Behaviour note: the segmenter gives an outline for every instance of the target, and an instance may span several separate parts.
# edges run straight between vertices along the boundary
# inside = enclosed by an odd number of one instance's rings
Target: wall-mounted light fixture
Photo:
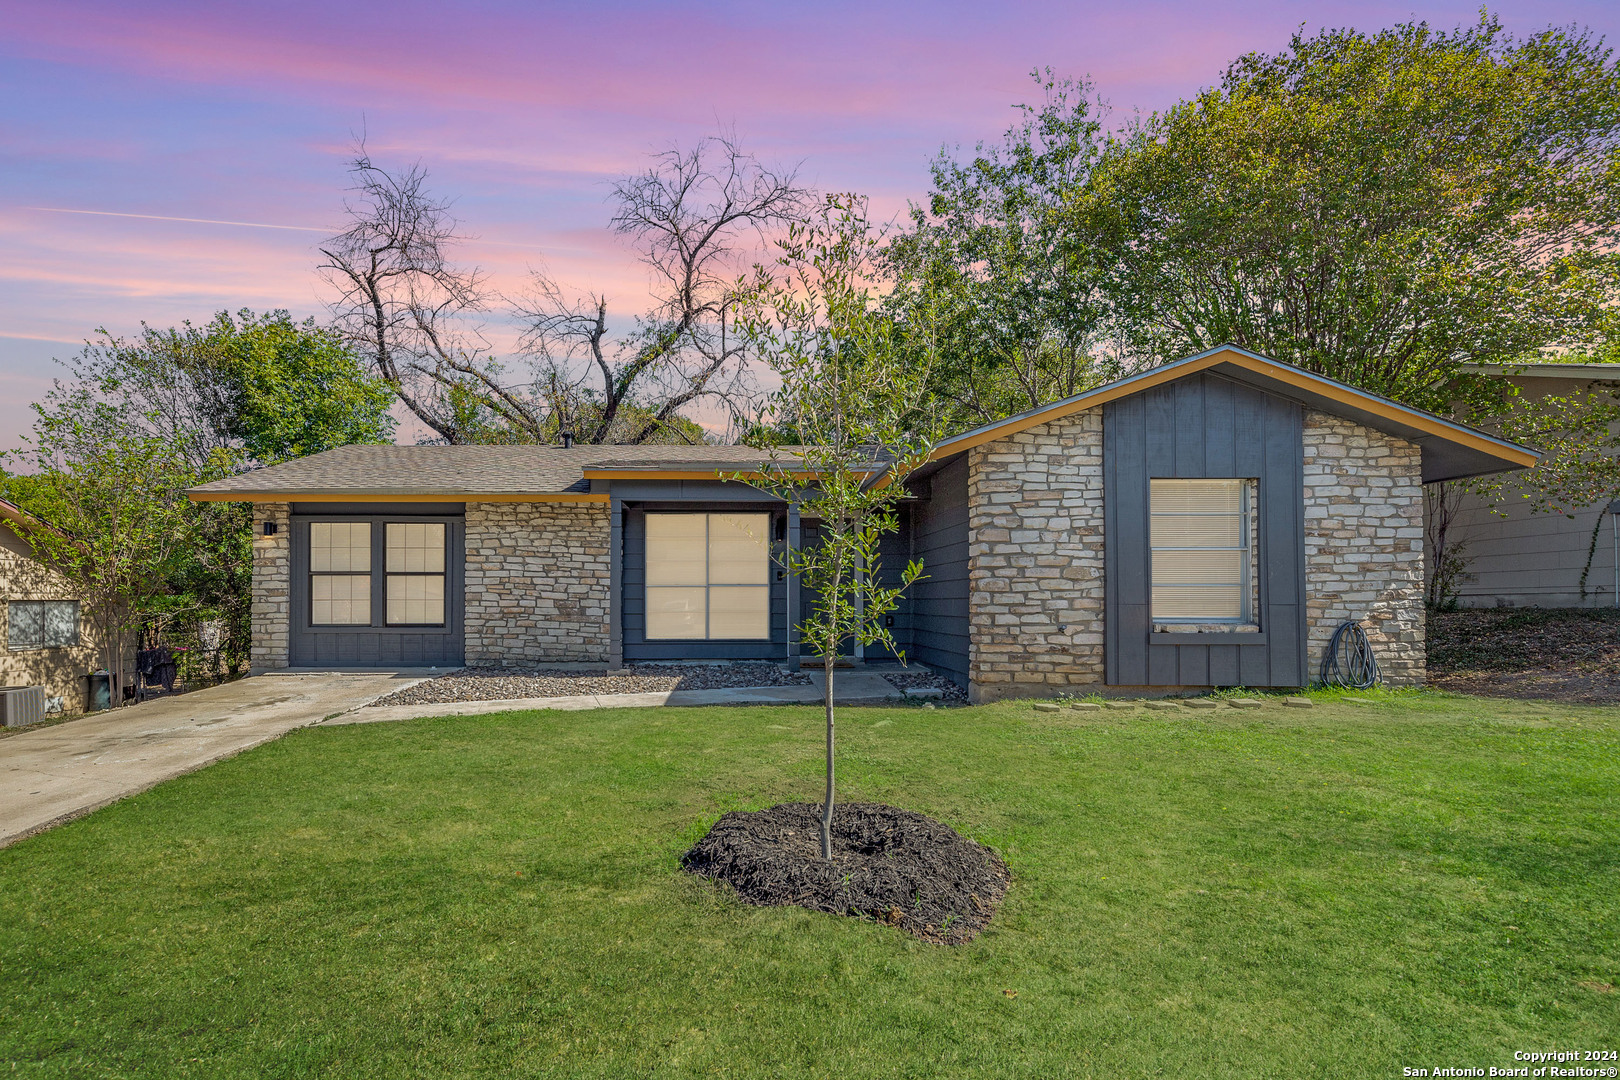
[[[264,536],[272,536],[276,535],[278,528],[278,524],[273,521],[264,521],[262,531]]]

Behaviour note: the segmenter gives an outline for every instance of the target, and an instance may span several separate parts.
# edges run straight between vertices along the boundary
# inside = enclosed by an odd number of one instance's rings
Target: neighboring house
[[[1424,680],[1423,482],[1530,466],[1534,451],[1242,350],[1222,347],[943,441],[910,480],[899,533],[886,544],[885,573],[916,557],[927,574],[894,615],[894,637],[909,655],[966,686],[975,700],[1066,692],[1149,692],[1220,685],[1299,686],[1313,681],[1324,646],[1342,620],[1362,620],[1390,683],[1410,686]],[[798,660],[795,626],[807,600],[770,555],[786,546],[815,542],[816,523],[754,488],[718,477],[762,465],[759,450],[713,446],[351,446],[201,486],[191,497],[255,503],[254,666],[484,665],[740,658]]]
[[[26,537],[28,530],[46,527],[13,504],[0,499],[0,595],[4,601],[4,652],[0,654],[0,686],[44,686],[48,703],[72,713],[85,708],[87,689],[86,675],[102,666],[104,662],[71,584],[62,575],[40,563]]]
[[[1465,607],[1518,606],[1552,607],[1620,606],[1617,590],[1615,520],[1605,503],[1568,515],[1533,512],[1516,483],[1509,479],[1501,498],[1483,499],[1464,490],[1451,495],[1455,509],[1447,535],[1448,545],[1463,543],[1469,577],[1459,585],[1457,603]],[[1620,388],[1620,365],[1547,363],[1523,365],[1465,365],[1464,371],[1497,376],[1516,385],[1524,398],[1566,397],[1594,390],[1611,393]],[[1582,594],[1583,569],[1587,576]]]

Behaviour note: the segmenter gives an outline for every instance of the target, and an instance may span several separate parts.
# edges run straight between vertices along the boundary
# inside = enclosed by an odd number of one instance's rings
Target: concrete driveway
[[[310,673],[262,675],[204,690],[91,715],[69,722],[0,739],[0,846],[87,813],[172,778],[194,770],[421,681],[428,673],[402,671],[383,673]]]

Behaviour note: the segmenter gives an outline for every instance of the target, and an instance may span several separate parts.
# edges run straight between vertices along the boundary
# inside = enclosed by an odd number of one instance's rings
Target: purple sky
[[[638,308],[647,283],[634,258],[605,232],[607,183],[671,141],[686,145],[724,123],[765,159],[803,163],[803,176],[822,189],[864,191],[884,216],[926,191],[927,164],[940,147],[993,138],[1012,120],[1011,104],[1032,99],[1031,67],[1091,78],[1119,116],[1161,108],[1213,82],[1228,61],[1247,50],[1280,50],[1298,24],[1374,29],[1415,16],[1446,27],[1476,19],[1477,0],[1448,3],[1088,3],[618,4],[361,2],[357,3],[0,1],[0,448],[13,446],[56,368],[97,325],[117,333],[209,317],[218,308],[287,308],[299,316],[323,313],[313,245],[338,218],[350,135],[364,127],[375,158],[395,164],[421,160],[473,235],[465,255],[510,289],[541,261],[565,284],[607,290],[621,316]],[[1514,33],[1574,23],[1620,38],[1620,4],[1514,2],[1497,10]]]

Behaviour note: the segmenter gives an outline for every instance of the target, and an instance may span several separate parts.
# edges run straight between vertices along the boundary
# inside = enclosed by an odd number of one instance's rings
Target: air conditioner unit
[[[0,687],[0,726],[17,727],[40,722],[45,716],[45,688],[41,686],[24,687]]]

